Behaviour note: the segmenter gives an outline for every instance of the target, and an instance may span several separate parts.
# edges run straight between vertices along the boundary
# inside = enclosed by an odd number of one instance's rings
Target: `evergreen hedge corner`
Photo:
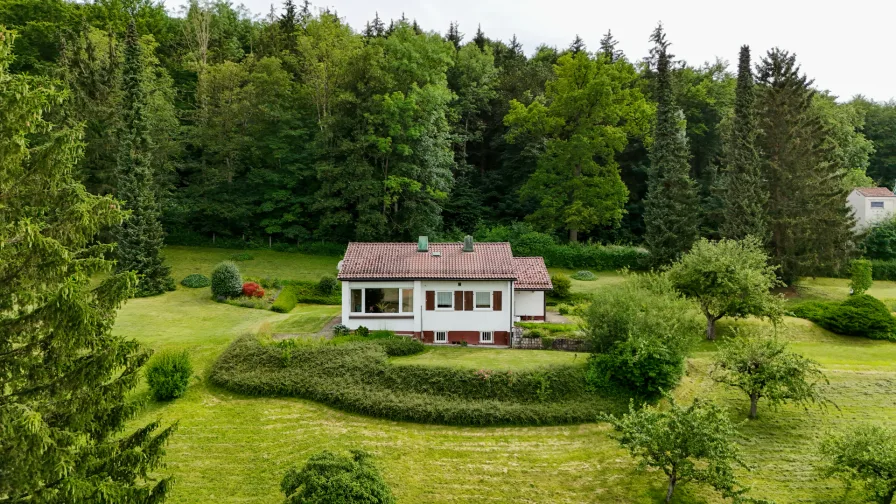
[[[243,283],[239,269],[232,261],[224,261],[216,266],[212,273],[211,280],[211,288],[213,296],[217,297],[221,296],[226,297],[236,297],[241,295]]]

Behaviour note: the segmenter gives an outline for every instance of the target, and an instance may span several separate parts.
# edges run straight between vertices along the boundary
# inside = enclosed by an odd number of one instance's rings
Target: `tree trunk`
[[[578,230],[576,229],[570,229],[569,232],[569,241],[572,243],[577,243],[578,241]]]
[[[673,471],[673,475],[669,479],[666,496],[665,501],[666,504],[670,503],[671,501],[674,490],[676,483],[676,478]]]
[[[714,341],[716,337],[716,318],[711,316],[707,316],[706,338],[710,341]]]
[[[756,392],[752,394],[750,394],[750,398],[751,402],[749,417],[751,419],[756,419],[758,415],[757,411],[758,407],[758,402],[759,396]]]

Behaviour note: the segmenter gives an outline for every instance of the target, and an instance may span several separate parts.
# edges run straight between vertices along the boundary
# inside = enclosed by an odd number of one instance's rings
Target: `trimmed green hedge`
[[[896,281],[896,260],[871,260],[872,270],[872,278],[875,280]]]
[[[292,289],[286,287],[281,290],[271,307],[271,310],[280,313],[288,313],[296,306],[298,302]]]
[[[806,302],[795,308],[792,313],[798,317],[810,320],[822,327],[838,334],[867,337],[873,339],[880,339],[896,341],[896,320],[883,302],[869,295],[862,294],[850,296],[845,302]]]
[[[313,400],[351,412],[395,420],[458,425],[541,425],[592,422],[600,412],[616,412],[624,410],[629,398],[612,394],[602,395],[587,391],[584,366],[560,366],[512,372],[407,365],[395,366],[390,364],[384,347],[376,342],[306,345],[263,344],[254,336],[245,336],[238,339],[220,356],[211,369],[210,380],[215,384],[231,390],[252,395],[298,397]]]

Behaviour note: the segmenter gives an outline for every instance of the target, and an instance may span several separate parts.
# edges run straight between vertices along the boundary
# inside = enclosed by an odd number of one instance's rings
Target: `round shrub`
[[[217,265],[213,271],[211,278],[211,288],[213,296],[235,297],[241,295],[243,282],[238,267],[232,262],[226,261]]]
[[[593,281],[597,278],[595,274],[590,271],[586,270],[579,270],[570,277],[575,280],[584,281]]]
[[[281,291],[272,305],[270,310],[281,313],[288,313],[294,309],[298,302],[296,294],[292,286],[287,286]]]
[[[331,295],[335,293],[338,287],[337,281],[334,277],[329,275],[326,275],[320,278],[317,288],[320,294],[327,295]]]
[[[358,327],[355,331],[355,335],[362,337],[366,337],[370,335],[370,331],[367,327],[362,325]]]
[[[569,277],[562,273],[557,273],[551,277],[553,288],[552,292],[555,297],[562,299],[567,299],[570,295],[571,285],[571,281]]]
[[[289,468],[281,481],[281,491],[286,495],[285,504],[393,504],[395,499],[369,454],[358,450],[353,450],[350,456],[338,454],[325,450],[311,456],[301,469]]]
[[[347,335],[351,333],[351,331],[346,325],[342,324],[338,324],[333,327],[333,330],[334,336],[343,336]]]
[[[256,297],[260,298],[264,296],[265,292],[263,288],[257,283],[253,282],[247,282],[242,285],[242,294],[247,297]]]
[[[181,285],[190,288],[202,288],[210,286],[211,282],[209,278],[204,275],[200,274],[191,274],[186,277],[181,281]]]
[[[163,352],[154,357],[148,365],[146,373],[147,382],[153,396],[156,400],[163,401],[181,397],[185,392],[192,374],[192,367],[188,353],[184,352]]]

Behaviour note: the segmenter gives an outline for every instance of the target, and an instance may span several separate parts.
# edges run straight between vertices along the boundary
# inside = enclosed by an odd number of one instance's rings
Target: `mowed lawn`
[[[188,349],[198,372],[185,397],[166,404],[150,402],[133,426],[159,419],[180,424],[168,447],[167,466],[162,472],[176,477],[169,503],[268,503],[280,501],[279,481],[284,471],[320,449],[363,449],[374,453],[400,503],[518,502],[523,503],[659,503],[665,487],[661,473],[637,471],[635,462],[609,438],[606,424],[547,427],[462,428],[394,422],[348,414],[306,400],[246,397],[207,385],[207,368],[233,338],[269,323],[272,327],[294,327],[299,332],[314,332],[339,308],[304,305],[285,315],[212,302],[209,290],[178,287],[177,291],[154,298],[132,300],[121,310],[115,332],[136,338],[153,349]],[[796,350],[822,363],[831,383],[824,388],[835,404],[825,411],[788,406],[773,411],[760,402],[761,419],[741,425],[743,456],[755,469],[741,475],[752,487],[755,496],[775,499],[778,503],[802,502],[845,503],[860,502],[836,481],[818,479],[813,467],[816,442],[824,433],[863,421],[896,422],[896,344],[836,336],[800,319],[787,319],[783,331]],[[478,368],[519,369],[545,364],[582,361],[585,356],[568,353],[467,348],[437,348],[416,356],[392,360],[395,364],[452,365]],[[334,271],[337,259],[264,251],[250,251],[256,259],[238,263],[245,275],[313,280]],[[702,343],[688,363],[688,374],[674,394],[685,400],[696,395],[709,396],[729,407],[733,419],[743,421],[747,407],[746,398],[711,382],[706,376],[716,344]],[[209,274],[213,265],[236,251],[178,247],[167,250],[177,280],[192,272]],[[676,491],[675,503],[721,503],[714,495],[687,486]],[[844,280],[818,279],[806,286],[832,298],[845,297]],[[574,282],[574,291],[594,291],[607,284],[622,281],[620,275],[599,273],[596,282]],[[896,283],[876,282],[871,294],[896,299]],[[136,393],[146,397],[145,386]]]

